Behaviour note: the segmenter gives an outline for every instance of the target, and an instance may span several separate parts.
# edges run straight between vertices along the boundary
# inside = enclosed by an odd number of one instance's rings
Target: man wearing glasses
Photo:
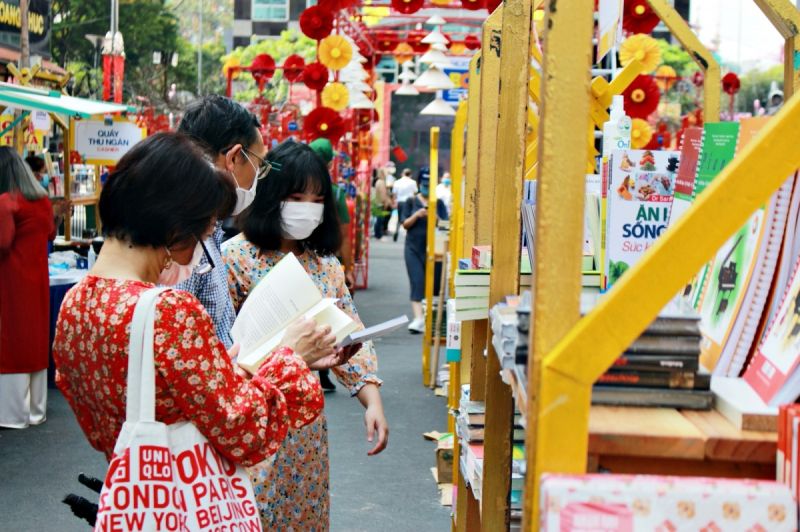
[[[214,161],[217,167],[227,172],[235,182],[237,201],[233,214],[238,215],[251,204],[255,197],[258,181],[266,177],[271,167],[265,159],[267,149],[264,145],[257,118],[241,105],[225,97],[212,95],[193,102],[187,109],[180,123],[178,130],[194,139],[215,157]],[[223,222],[219,221],[213,233],[204,243],[205,255],[189,279],[176,287],[190,292],[199,299],[214,322],[217,334],[228,349],[232,346],[230,331],[235,320],[235,311],[229,295],[227,277],[221,256],[221,245],[224,239]]]

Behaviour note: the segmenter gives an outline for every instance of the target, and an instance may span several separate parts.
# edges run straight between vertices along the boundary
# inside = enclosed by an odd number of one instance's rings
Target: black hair
[[[272,251],[280,249],[283,232],[281,224],[281,205],[292,194],[305,192],[310,189],[323,196],[324,209],[322,222],[307,239],[301,242],[302,248],[312,250],[320,255],[333,255],[339,250],[341,243],[340,223],[338,218],[331,180],[325,162],[308,145],[287,140],[268,153],[266,158],[280,170],[273,169],[266,178],[258,184],[255,200],[240,216],[240,227],[248,240],[264,251]]]
[[[41,172],[45,166],[45,162],[42,158],[35,155],[30,155],[25,158],[25,161],[34,173]]]
[[[122,157],[100,193],[99,210],[104,235],[126,241],[135,246],[168,247],[185,243],[202,236],[214,219],[221,219],[229,215],[235,204],[236,199],[234,186],[224,173],[220,172],[198,146],[189,138],[179,133],[157,133],[140,142]]]
[[[218,154],[237,144],[242,144],[244,148],[248,148],[258,140],[260,125],[257,118],[249,111],[240,104],[228,98],[218,95],[209,95],[193,102],[188,106],[178,127],[178,131],[187,135],[205,145],[211,153]]]

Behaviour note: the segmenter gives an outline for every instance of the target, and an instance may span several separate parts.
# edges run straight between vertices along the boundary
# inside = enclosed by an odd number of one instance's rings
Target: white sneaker
[[[411,321],[408,326],[408,330],[413,334],[417,334],[424,333],[425,328],[425,324],[424,319],[418,318]]]

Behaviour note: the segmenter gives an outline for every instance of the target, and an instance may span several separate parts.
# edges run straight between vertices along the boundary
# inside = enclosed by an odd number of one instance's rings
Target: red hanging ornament
[[[323,137],[334,143],[338,141],[344,133],[345,129],[344,122],[338,113],[331,109],[326,107],[318,107],[312,111],[304,118],[303,125],[303,131],[305,138],[312,139]]]
[[[418,11],[422,8],[424,4],[424,0],[391,0],[391,5],[392,9],[400,13],[405,14],[412,14]]]
[[[315,91],[321,91],[327,83],[329,79],[329,72],[327,68],[319,62],[307,64],[303,70],[302,79],[306,86]]]
[[[494,12],[502,3],[502,0],[485,0],[485,6],[487,10],[490,14]]]
[[[702,87],[704,83],[704,76],[703,72],[698,70],[693,74],[692,79],[692,83],[697,87]]]
[[[648,34],[657,26],[660,21],[659,17],[651,8],[646,0],[625,0],[624,4],[623,19],[623,29],[632,34],[642,33]]]
[[[334,20],[333,13],[327,9],[318,5],[306,8],[301,14],[299,18],[299,24],[303,34],[312,39],[321,40],[330,35],[333,29]]]
[[[295,82],[299,80],[303,73],[305,66],[305,62],[303,58],[297,54],[293,54],[284,59],[283,68],[284,77],[290,82]]]
[[[396,47],[399,42],[398,36],[395,32],[383,30],[385,31],[380,31],[375,34],[375,44],[377,49],[382,52],[392,52]],[[366,56],[362,50],[361,54]]]
[[[481,41],[475,34],[471,34],[465,37],[464,44],[469,50],[476,50],[481,48]]]
[[[427,32],[424,30],[419,30],[415,29],[408,32],[406,42],[411,45],[415,52],[419,53],[423,53],[427,51],[429,47],[429,45],[421,41],[427,36]]]
[[[461,0],[462,7],[468,10],[479,10],[486,6],[484,0]]]
[[[657,109],[660,98],[660,92],[656,83],[651,76],[645,75],[639,75],[628,87],[623,93],[624,99],[624,108],[627,115],[633,118],[638,118],[645,119]]]
[[[372,123],[378,121],[378,114],[376,110],[372,109],[357,109],[356,112],[356,118],[357,126],[359,130],[367,130],[371,128]]]
[[[732,96],[736,94],[740,89],[741,85],[739,77],[733,72],[728,72],[722,79],[722,90],[726,93]]]
[[[275,72],[276,68],[275,60],[268,54],[259,54],[254,59],[249,69],[253,77],[258,84],[259,90],[263,90],[265,84],[271,79]]]

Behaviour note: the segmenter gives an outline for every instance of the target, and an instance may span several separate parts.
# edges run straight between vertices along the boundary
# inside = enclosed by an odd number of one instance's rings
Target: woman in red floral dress
[[[203,251],[202,242],[216,218],[226,215],[233,203],[233,187],[187,138],[172,134],[155,134],[132,149],[121,161],[101,193],[99,210],[107,240],[90,274],[67,294],[60,312],[53,352],[58,370],[57,381],[92,446],[110,457],[125,417],[127,354],[130,321],[139,295],[159,283],[159,277],[179,278],[190,274]],[[191,421],[219,452],[240,465],[259,463],[279,449],[289,427],[301,427],[315,420],[323,407],[322,393],[308,366],[342,363],[333,350],[335,339],[329,331],[304,321],[291,326],[282,344],[251,379],[235,371],[208,315],[195,297],[185,292],[170,289],[159,296],[155,318],[156,418],[164,423]]]

